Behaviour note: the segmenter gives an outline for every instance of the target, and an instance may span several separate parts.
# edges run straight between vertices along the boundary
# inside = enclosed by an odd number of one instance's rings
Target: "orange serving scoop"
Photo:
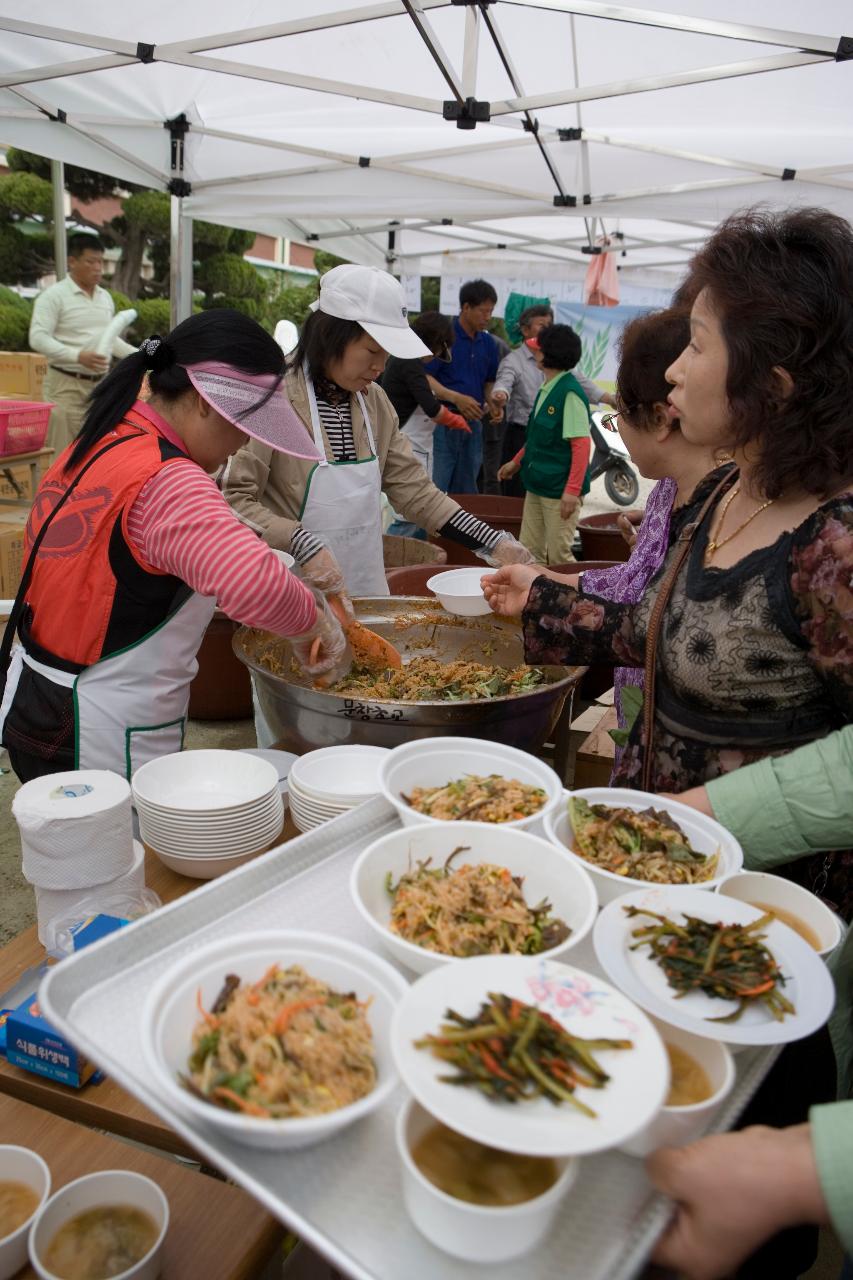
[[[351,650],[355,665],[363,667],[372,672],[379,672],[391,668],[401,668],[403,663],[401,654],[394,645],[377,633],[350,619],[339,596],[331,595],[327,597],[331,609],[342,626]],[[312,660],[315,660],[320,643],[319,637],[312,648]],[[323,686],[328,682],[321,677],[314,683]]]
[[[382,671],[388,668],[401,668],[403,664],[402,657],[397,648],[386,639],[357,621],[350,619],[339,596],[332,595],[328,597],[330,606],[345,632],[356,665],[364,667],[371,671]]]

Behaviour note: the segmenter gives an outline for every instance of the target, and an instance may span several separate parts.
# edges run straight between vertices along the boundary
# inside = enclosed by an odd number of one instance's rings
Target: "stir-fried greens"
[[[390,928],[403,939],[431,951],[458,957],[492,954],[537,954],[555,946],[569,936],[571,930],[563,921],[553,918],[551,904],[547,899],[530,908],[523,897],[523,877],[513,877],[508,869],[490,864],[468,865],[452,868],[451,864],[458,855],[469,850],[460,846],[450,854],[442,867],[431,867],[431,859],[420,861],[394,884],[391,871],[386,878],[386,887],[393,900]]]
[[[588,803],[584,798],[572,796],[568,803],[574,835],[574,847],[580,855],[600,868],[621,876],[661,883],[694,884],[713,878],[717,871],[718,855],[708,856],[694,850],[678,825],[666,811],[649,808],[642,810]]]
[[[764,929],[775,919],[769,912],[748,925],[710,922],[684,914],[684,925],[652,911],[627,906],[623,908],[630,918],[648,917],[656,923],[642,925],[631,931],[636,940],[631,950],[648,945],[652,956],[666,975],[669,984],[681,997],[693,991],[700,991],[709,996],[738,1001],[738,1010],[716,1021],[735,1021],[750,1004],[761,1002],[778,1021],[796,1010],[780,989],[785,980],[773,955],[763,943]]]
[[[203,1009],[200,990],[197,1001],[200,1019],[193,1033],[193,1048],[188,1064],[189,1075],[180,1079],[187,1089],[215,1106],[266,1119],[315,1115],[335,1110],[369,1094],[377,1083],[371,1029],[364,1006],[353,993],[339,993],[295,965],[285,969],[274,963],[258,982],[243,985],[239,977],[230,974],[210,1011]]]
[[[490,993],[475,1018],[467,1018],[448,1008],[439,1034],[428,1035],[415,1042],[416,1049],[429,1048],[435,1056],[455,1067],[458,1074],[438,1077],[445,1083],[472,1087],[497,1100],[514,1103],[543,1096],[556,1104],[566,1102],[592,1118],[597,1114],[573,1095],[578,1086],[602,1089],[610,1078],[593,1056],[595,1050],[633,1048],[631,1040],[585,1039],[571,1035],[560,1023],[544,1011],[503,994]]]
[[[398,669],[391,669],[378,673],[355,667],[348,676],[334,686],[336,693],[354,693],[380,701],[461,701],[484,700],[525,693],[547,682],[540,668],[521,666],[512,669],[498,668],[474,662],[457,661],[448,663],[425,657],[415,657]]]
[[[443,821],[457,821],[471,819],[484,822],[499,823],[513,821],[532,815],[542,809],[547,797],[544,789],[525,784],[516,779],[507,779],[497,774],[487,776],[469,775],[435,787],[414,787],[408,795],[402,794],[402,799],[418,812]]]

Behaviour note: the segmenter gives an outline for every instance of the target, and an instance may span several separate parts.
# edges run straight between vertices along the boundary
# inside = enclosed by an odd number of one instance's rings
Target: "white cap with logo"
[[[390,355],[402,358],[417,358],[433,354],[409,326],[403,290],[399,281],[389,273],[378,268],[343,263],[321,276],[319,301],[312,304],[312,310],[319,310],[328,315],[356,322]]]

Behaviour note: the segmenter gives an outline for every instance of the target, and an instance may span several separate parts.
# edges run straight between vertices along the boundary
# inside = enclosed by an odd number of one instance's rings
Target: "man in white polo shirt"
[[[42,292],[35,300],[29,334],[30,348],[47,356],[49,368],[43,384],[43,399],[55,402],[48,443],[59,453],[79,432],[90,392],[109,368],[109,359],[96,354],[97,343],[116,311],[110,294],[98,284],[103,276],[104,247],[99,238],[93,234],[75,233],[68,240],[68,276]],[[113,343],[112,356],[122,358],[136,349],[117,337]]]

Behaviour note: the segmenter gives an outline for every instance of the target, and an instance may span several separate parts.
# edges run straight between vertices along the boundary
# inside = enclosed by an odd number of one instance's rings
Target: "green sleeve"
[[[808,853],[848,847],[853,826],[853,725],[848,725],[826,737],[783,756],[764,759],[706,783],[706,788],[714,816],[737,837],[744,848],[746,868],[753,870],[767,870]]]
[[[571,392],[566,395],[563,411],[563,438],[568,439],[589,436],[589,414],[586,406],[576,393]]]
[[[853,1257],[853,1198],[851,1172],[853,1168],[853,1100],[812,1107],[809,1113],[813,1149],[822,1190],[833,1225],[847,1254]]]

